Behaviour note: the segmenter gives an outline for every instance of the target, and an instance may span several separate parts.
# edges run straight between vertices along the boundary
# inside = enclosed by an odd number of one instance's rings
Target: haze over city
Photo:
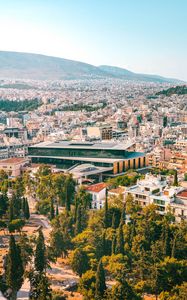
[[[0,49],[7,51],[27,52],[44,54],[76,60],[96,65],[112,65],[122,67],[135,72],[151,74],[158,74],[163,76],[176,78],[187,81],[187,62],[186,58],[187,46],[187,37],[186,33],[187,23],[187,2],[183,0],[178,1],[174,0],[170,1],[154,0],[150,1],[146,0],[101,0],[89,1],[85,0],[73,1],[75,0],[35,1],[10,0],[10,1],[1,1],[1,19],[0,17],[1,36]]]

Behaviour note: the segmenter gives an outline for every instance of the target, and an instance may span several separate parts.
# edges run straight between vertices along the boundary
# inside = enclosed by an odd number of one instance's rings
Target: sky
[[[187,0],[5,0],[0,0],[0,50],[26,52],[43,54],[81,61],[95,65],[111,65],[125,68],[138,73],[157,74],[164,76],[187,80]]]

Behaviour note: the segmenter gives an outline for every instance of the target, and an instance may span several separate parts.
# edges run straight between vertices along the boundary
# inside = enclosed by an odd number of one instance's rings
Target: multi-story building
[[[33,163],[43,163],[54,164],[58,167],[66,170],[75,166],[82,164],[91,164],[95,166],[105,167],[105,175],[113,177],[118,175],[123,174],[130,169],[139,169],[147,167],[146,155],[143,153],[135,151],[135,144],[131,142],[127,142],[122,144],[101,142],[99,143],[82,142],[66,141],[59,141],[55,142],[45,142],[32,146],[28,148],[28,154],[31,159]]]
[[[171,186],[169,187],[165,179],[161,176],[156,176],[147,174],[144,179],[138,180],[136,185],[127,188],[123,194],[125,199],[126,195],[132,195],[134,200],[143,207],[154,203],[157,207],[157,211],[162,215],[166,214],[170,207],[175,216],[177,221],[187,218],[187,191],[182,187],[177,187]]]

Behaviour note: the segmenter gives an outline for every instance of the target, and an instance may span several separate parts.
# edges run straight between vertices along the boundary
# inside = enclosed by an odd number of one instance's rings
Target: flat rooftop
[[[101,149],[110,150],[126,150],[135,144],[134,142],[130,141],[125,142],[125,143],[105,142],[99,142],[93,143],[89,142],[77,141],[58,141],[54,142],[43,142],[29,147],[32,148],[59,148],[70,149],[68,148],[75,149],[98,149],[103,150]]]

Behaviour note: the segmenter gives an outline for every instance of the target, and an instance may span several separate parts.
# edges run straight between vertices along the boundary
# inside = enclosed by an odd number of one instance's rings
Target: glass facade
[[[64,169],[68,169],[77,164],[83,164],[87,163],[85,161],[77,160],[66,160],[50,157],[52,158],[40,157],[32,157],[32,162],[35,163],[52,164],[54,164],[58,167]],[[94,162],[95,167],[96,166],[105,167],[113,167],[113,164],[100,162]]]
[[[36,147],[36,148],[33,147],[28,149],[28,153],[29,155],[40,156],[52,156],[71,157],[83,157],[102,158],[116,158],[123,159],[128,157],[129,152],[128,152],[124,150],[102,149],[78,149],[68,148],[70,149],[64,148],[40,148]]]

